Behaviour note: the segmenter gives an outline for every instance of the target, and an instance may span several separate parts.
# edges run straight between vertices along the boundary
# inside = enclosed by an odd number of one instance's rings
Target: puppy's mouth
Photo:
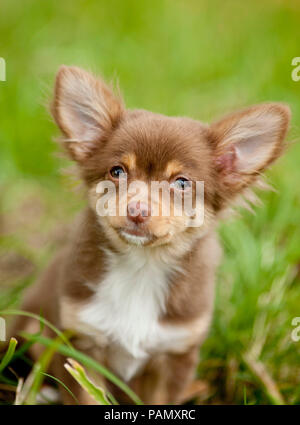
[[[145,228],[139,226],[133,225],[134,226],[130,226],[115,228],[120,238],[124,241],[131,244],[138,245],[148,245],[154,242],[157,238],[156,236],[152,234]]]
[[[135,228],[121,228],[123,229],[119,229],[119,234],[122,239],[131,244],[138,245],[147,245],[153,242],[156,238],[156,237],[148,232],[141,229]]]

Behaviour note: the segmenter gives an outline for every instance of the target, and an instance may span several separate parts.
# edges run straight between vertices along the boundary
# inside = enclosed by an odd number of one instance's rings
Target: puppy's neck
[[[112,262],[118,262],[118,258],[122,261],[131,261],[135,259],[146,266],[152,263],[162,267],[165,271],[169,270],[172,275],[174,271],[184,270],[187,265],[188,258],[192,256],[201,238],[205,239],[204,235],[194,229],[189,232],[184,232],[176,236],[171,243],[154,247],[148,246],[136,246],[122,241],[114,231],[105,229],[99,222],[96,215],[92,210],[88,208],[81,217],[81,221],[71,242],[70,268],[75,275],[74,280],[77,281],[77,276],[81,276],[85,282],[90,282],[96,285],[103,273],[108,272],[111,267]],[[72,292],[74,284],[70,285]]]

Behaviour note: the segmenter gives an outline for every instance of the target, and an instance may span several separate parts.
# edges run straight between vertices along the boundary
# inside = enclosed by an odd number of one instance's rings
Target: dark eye
[[[123,167],[119,166],[115,166],[111,168],[110,172],[111,176],[115,179],[119,179],[121,175],[126,174],[125,169],[124,171]]]
[[[178,177],[172,184],[173,186],[178,189],[183,190],[189,189],[191,186],[191,181],[183,177]]]

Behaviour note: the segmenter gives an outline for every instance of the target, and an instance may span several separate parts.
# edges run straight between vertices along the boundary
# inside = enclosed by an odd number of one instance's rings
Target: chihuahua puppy
[[[220,261],[221,251],[216,234],[216,227],[220,215],[257,182],[262,172],[282,154],[290,117],[289,107],[276,103],[262,104],[237,112],[209,125],[188,118],[169,117],[143,110],[128,110],[121,99],[101,80],[79,68],[62,66],[57,74],[52,109],[54,118],[63,135],[62,142],[70,157],[76,162],[86,189],[87,205],[68,236],[65,245],[37,284],[28,292],[23,309],[37,313],[43,312],[43,316],[62,330],[70,329],[74,332],[73,345],[103,364],[124,380],[140,397],[144,403],[155,404],[180,403],[187,388],[193,379],[198,360],[199,348],[208,332],[213,312],[215,271]],[[139,199],[127,190],[126,197],[120,195],[120,187],[125,178],[128,183],[139,181],[149,188],[152,182],[168,182],[171,194],[171,214],[162,214],[164,197],[160,196],[154,201],[141,191]],[[194,202],[197,194],[195,182],[204,182],[203,220],[197,225],[192,224],[195,217],[186,213],[175,214],[175,194],[187,192]],[[116,200],[125,207],[126,214],[98,214],[97,203],[100,198],[98,187],[101,182],[111,182]],[[79,386],[63,367],[65,359],[58,356],[53,365],[53,373],[69,387],[83,405],[96,403]],[[40,327],[36,320],[22,318],[15,324],[14,333],[21,331],[36,332]],[[129,403],[111,384],[100,377],[92,377],[111,392],[120,400]],[[31,348],[33,359],[40,355],[42,348],[36,345]],[[75,401],[63,390],[63,403],[70,404]],[[158,207],[158,214],[152,214],[154,202]],[[47,328],[42,332],[52,337],[52,331]]]

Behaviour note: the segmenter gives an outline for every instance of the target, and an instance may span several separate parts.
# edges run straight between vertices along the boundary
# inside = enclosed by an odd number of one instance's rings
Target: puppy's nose
[[[140,223],[144,223],[149,217],[151,213],[149,206],[147,203],[138,201],[138,202],[133,201],[128,204],[127,209],[127,215],[129,219],[137,224]]]

